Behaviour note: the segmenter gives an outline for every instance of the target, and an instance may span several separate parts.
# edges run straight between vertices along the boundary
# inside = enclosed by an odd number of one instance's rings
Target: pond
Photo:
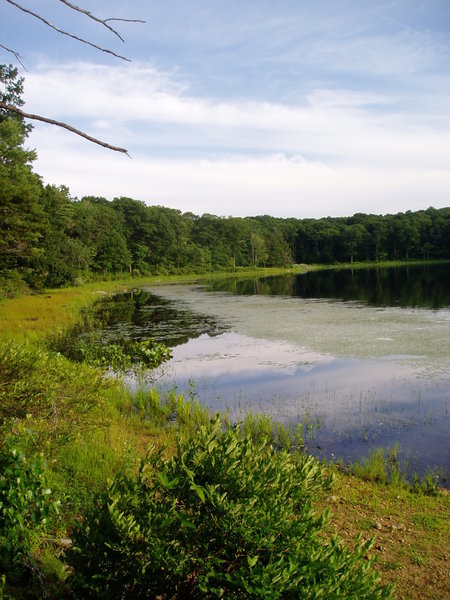
[[[430,468],[445,482],[449,465],[448,407],[450,392],[450,293],[448,265],[400,268],[310,272],[306,275],[274,277],[256,280],[230,280],[201,285],[177,285],[148,287],[132,297],[118,298],[133,314],[110,323],[110,329],[140,340],[150,335],[173,346],[173,359],[155,373],[155,386],[163,392],[175,388],[186,395],[193,394],[213,411],[226,411],[237,420],[248,410],[261,411],[289,425],[304,423],[309,431],[308,449],[316,455],[348,462],[368,454],[373,447],[392,447],[398,442],[400,460],[406,464],[409,472],[424,475]]]

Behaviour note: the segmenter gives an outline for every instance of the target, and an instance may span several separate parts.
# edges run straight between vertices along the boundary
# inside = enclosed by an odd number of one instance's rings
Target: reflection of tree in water
[[[408,267],[328,270],[310,272],[303,275],[293,275],[241,280],[224,280],[211,283],[208,289],[212,291],[229,291],[242,295],[251,295],[255,294],[291,296],[306,298],[321,298],[363,302],[375,306],[427,307],[435,309],[450,306],[450,271],[448,263],[437,265],[417,265]]]
[[[151,338],[172,347],[186,342],[203,334],[214,336],[224,332],[228,327],[209,316],[197,314],[184,307],[179,303],[158,297],[144,290],[137,290],[129,293],[119,294],[103,299],[96,305],[95,316],[101,322],[105,338],[125,337],[135,341],[139,341]]]

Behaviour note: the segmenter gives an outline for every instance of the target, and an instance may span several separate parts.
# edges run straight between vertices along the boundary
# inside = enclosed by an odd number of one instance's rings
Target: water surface
[[[161,335],[161,339],[170,339],[173,346],[173,359],[156,373],[156,385],[162,391],[176,388],[187,395],[192,392],[213,411],[227,411],[237,420],[249,409],[266,413],[288,424],[305,423],[311,426],[314,434],[308,441],[310,451],[331,458],[341,458],[346,462],[365,455],[375,446],[391,447],[398,442],[400,447],[399,458],[408,461],[410,472],[424,473],[431,467],[444,478],[449,466],[448,410],[450,383],[450,318],[448,280],[441,271],[439,293],[425,293],[417,283],[408,301],[402,287],[387,294],[379,287],[380,303],[374,302],[373,288],[364,292],[360,289],[363,281],[403,281],[407,275],[357,273],[357,283],[350,272],[346,276],[354,283],[344,285],[338,299],[339,287],[328,286],[331,298],[324,296],[324,272],[320,272],[320,285],[299,282],[303,276],[254,281],[235,281],[205,286],[189,285],[146,287],[134,319],[113,326],[126,328],[131,336]],[[430,273],[421,273],[420,279],[431,284]],[[155,316],[156,306],[161,313],[162,322]],[[417,302],[422,297],[424,306]]]

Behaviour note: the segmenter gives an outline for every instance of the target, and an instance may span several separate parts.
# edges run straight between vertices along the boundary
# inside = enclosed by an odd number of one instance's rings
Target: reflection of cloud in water
[[[315,364],[332,361],[333,357],[321,354],[284,342],[260,340],[242,334],[231,332],[214,337],[203,335],[173,349],[173,358],[170,364],[170,370],[176,371],[185,370],[191,378],[207,376],[212,377],[228,373],[233,376],[250,370],[265,372],[269,370],[279,371],[283,373],[293,373],[300,369],[306,371],[311,370]]]
[[[327,421],[349,422],[349,413],[382,413],[387,410],[392,421],[394,414],[391,405],[395,406],[402,419],[406,419],[402,406],[409,403],[414,395],[423,395],[427,389],[433,389],[435,394],[438,384],[416,379],[407,357],[389,357],[385,360],[338,359],[328,355],[321,355],[288,343],[257,339],[231,332],[213,338],[204,335],[174,349],[172,360],[161,368],[157,386],[168,388],[176,385],[179,390],[188,389],[190,381],[195,383],[200,399],[216,410],[223,408],[224,402],[229,409],[239,405],[244,401],[280,418],[287,419],[297,416],[300,411],[313,410],[327,413]]]

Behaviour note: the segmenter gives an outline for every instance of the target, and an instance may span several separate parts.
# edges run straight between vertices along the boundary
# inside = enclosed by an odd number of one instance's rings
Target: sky
[[[24,7],[35,12],[65,30],[130,59],[125,61],[62,35],[4,0],[0,0],[0,44],[20,53],[23,64],[25,110],[65,122],[111,144],[128,148],[130,157],[99,147],[57,127],[36,123],[27,143],[39,155],[34,167],[46,184],[67,185],[73,198],[91,195],[112,199],[121,195],[197,214],[244,216],[266,214],[283,217],[349,216],[359,212],[381,214],[450,206],[450,2],[446,0],[191,0],[100,0],[76,2],[101,18],[142,19],[145,23],[108,22],[121,33],[124,42],[98,23],[55,0],[16,0]],[[14,56],[0,48],[0,63],[14,62]]]

